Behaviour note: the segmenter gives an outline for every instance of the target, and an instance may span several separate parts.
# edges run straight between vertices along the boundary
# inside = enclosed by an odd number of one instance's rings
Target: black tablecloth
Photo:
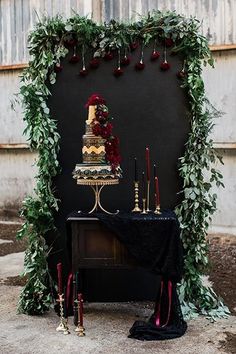
[[[157,295],[154,312],[148,322],[140,321],[136,321],[130,330],[130,337],[142,340],[156,340],[176,338],[181,336],[185,333],[187,326],[183,318],[176,289],[176,283],[181,280],[183,271],[183,253],[182,244],[180,239],[179,224],[176,215],[171,211],[162,211],[160,215],[152,213],[145,214],[129,213],[120,213],[116,215],[110,215],[102,213],[95,213],[91,215],[85,214],[71,213],[67,219],[93,216],[91,217],[96,217],[108,228],[115,234],[121,243],[123,243],[131,255],[136,258],[140,266],[144,267],[161,276],[161,282],[159,292]]]

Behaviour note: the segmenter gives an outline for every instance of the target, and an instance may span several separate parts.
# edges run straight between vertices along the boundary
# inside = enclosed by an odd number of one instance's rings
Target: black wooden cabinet
[[[69,223],[71,232],[71,250],[72,272],[80,271],[81,289],[84,294],[85,300],[92,301],[111,301],[154,300],[159,282],[159,277],[139,267],[135,259],[130,256],[125,248],[119,241],[114,234],[110,231],[95,217],[70,217],[66,220]]]

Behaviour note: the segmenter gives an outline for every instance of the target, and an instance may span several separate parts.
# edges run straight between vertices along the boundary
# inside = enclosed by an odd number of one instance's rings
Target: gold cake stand
[[[77,178],[77,184],[79,185],[90,186],[92,189],[94,193],[95,198],[95,202],[93,207],[88,213],[90,214],[94,212],[94,211],[98,211],[99,209],[108,214],[113,215],[119,213],[119,209],[114,213],[107,211],[101,204],[101,192],[105,185],[106,186],[111,185],[115,185],[119,184],[119,180],[118,178],[108,179],[96,179],[98,180],[90,179],[83,179]]]

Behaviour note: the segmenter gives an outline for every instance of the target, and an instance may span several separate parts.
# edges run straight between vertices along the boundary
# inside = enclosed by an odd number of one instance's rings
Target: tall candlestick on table
[[[134,204],[135,204],[133,209],[132,212],[139,212],[142,210],[139,207],[139,187],[138,174],[137,163],[137,159],[135,156],[134,161]]]
[[[161,214],[160,209],[160,200],[159,185],[158,177],[156,175],[154,179],[155,196],[155,204],[156,208],[155,210],[155,214]]]
[[[146,147],[146,167],[147,183],[147,195],[146,199],[147,203],[146,211],[149,212],[150,212],[149,206],[150,204],[150,151],[148,147]]]

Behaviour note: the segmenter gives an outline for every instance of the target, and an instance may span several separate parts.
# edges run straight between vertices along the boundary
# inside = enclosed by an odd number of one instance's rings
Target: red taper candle
[[[58,293],[61,294],[62,294],[62,263],[58,263],[57,266],[58,282]]]
[[[150,181],[150,152],[148,147],[146,147],[146,171],[147,181]]]
[[[83,301],[82,294],[80,293],[78,294],[79,310],[79,325],[83,327]]]
[[[160,204],[160,200],[159,187],[159,183],[158,178],[159,177],[155,176],[155,192],[156,202],[156,206],[159,206]]]

